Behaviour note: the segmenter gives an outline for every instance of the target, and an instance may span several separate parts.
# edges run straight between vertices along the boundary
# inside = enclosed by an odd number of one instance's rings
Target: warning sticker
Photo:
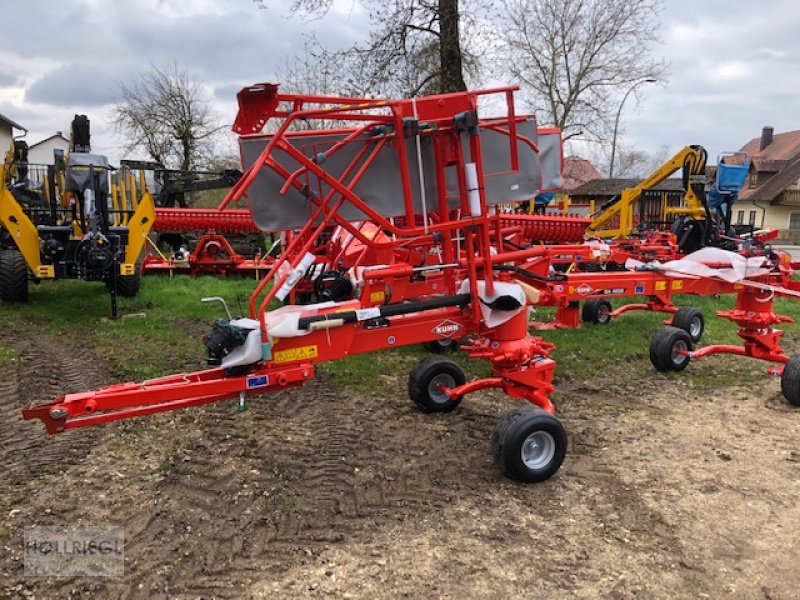
[[[318,356],[318,345],[311,345],[288,349],[274,352],[273,362],[277,364],[314,358]]]
[[[370,293],[370,302],[375,302],[373,303],[382,302],[385,300],[385,292],[383,291],[376,291]]]
[[[667,286],[667,282],[663,280],[661,281],[656,281],[655,284],[655,291],[666,291]]]
[[[368,308],[356,310],[356,316],[358,321],[362,321],[377,318],[381,316],[379,307],[371,307],[373,308]]]
[[[685,283],[681,280],[673,280],[671,283],[671,289],[674,290],[679,290],[683,288],[683,283]]]

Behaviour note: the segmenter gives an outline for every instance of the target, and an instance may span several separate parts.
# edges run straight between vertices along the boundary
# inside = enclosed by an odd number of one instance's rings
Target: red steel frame
[[[494,265],[524,260],[543,253],[543,247],[490,253],[490,240],[495,220],[488,214],[484,186],[480,143],[477,128],[463,132],[455,123],[458,115],[477,110],[477,98],[486,94],[502,94],[507,101],[510,169],[518,169],[516,120],[513,109],[513,87],[437,96],[412,100],[372,100],[283,96],[270,86],[255,86],[239,93],[240,109],[234,130],[257,132],[270,117],[284,120],[258,159],[226,197],[219,209],[244,196],[261,168],[272,168],[286,180],[282,192],[293,186],[300,189],[310,172],[331,190],[310,198],[316,207],[307,224],[297,232],[250,297],[250,316],[259,322],[264,360],[248,366],[244,373],[219,368],[106,387],[99,390],[65,395],[51,403],[23,410],[24,419],[40,418],[50,433],[179,408],[301,384],[313,377],[315,363],[394,346],[408,345],[442,338],[438,331],[444,323],[461,335],[472,332],[481,336],[466,348],[469,355],[491,361],[494,376],[445,391],[453,397],[488,387],[499,387],[511,396],[524,398],[552,413],[554,408],[549,399],[555,363],[548,357],[553,346],[529,335],[525,310],[496,328],[485,327],[479,299],[478,278],[483,280],[487,297],[495,293]],[[364,307],[370,307],[370,293],[364,299],[308,308],[317,324],[307,335],[270,340],[266,315],[268,305],[328,226],[336,224],[368,248],[389,250],[409,240],[430,245],[439,244],[444,261],[453,266],[442,269],[440,296],[431,296],[428,288],[418,288],[423,297],[419,304],[388,304],[377,310],[395,310],[390,319],[360,318]],[[294,120],[326,118],[364,123],[326,152],[328,156],[376,125],[392,125],[393,131],[365,146],[342,175],[336,179],[291,144],[288,128]],[[418,119],[431,127],[419,135],[429,136],[433,144],[438,185],[437,217],[420,225],[414,211],[403,129],[404,118]],[[352,190],[384,144],[394,145],[401,171],[405,226],[398,226],[363,202]],[[470,217],[464,171],[466,162],[460,136],[468,135],[469,160],[477,165],[480,215]],[[379,239],[366,235],[337,212],[348,201],[395,239]],[[460,215],[453,217],[447,206],[444,166],[456,167],[461,199]],[[287,172],[272,156],[277,150],[286,153],[302,165],[294,173]],[[291,101],[294,111],[279,110],[279,103]],[[461,281],[467,280],[468,293],[456,294]],[[499,281],[510,281],[510,274],[499,273]],[[374,109],[382,109],[384,114],[369,114]],[[286,263],[289,272],[280,271]]]

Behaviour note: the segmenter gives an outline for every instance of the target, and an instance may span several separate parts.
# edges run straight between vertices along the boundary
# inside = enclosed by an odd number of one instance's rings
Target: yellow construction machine
[[[22,302],[27,301],[29,281],[39,282],[50,279],[79,279],[104,282],[112,295],[112,314],[116,314],[116,295],[134,296],[139,290],[138,261],[155,217],[154,201],[146,188],[143,172],[138,179],[127,171],[112,184],[112,170],[105,156],[92,153],[89,142],[89,120],[83,115],[76,115],[73,121],[69,155],[56,156],[55,165],[32,165],[27,162],[27,145],[16,139],[0,168],[0,180],[3,184],[0,190],[0,297],[3,301]]]
[[[592,222],[587,230],[588,234],[610,239],[627,238],[638,228],[645,225],[670,224],[680,217],[704,220],[707,213],[703,202],[706,179],[705,169],[707,160],[707,152],[702,146],[692,145],[682,149],[637,185],[621,191],[619,195],[604,204],[592,215]],[[681,168],[683,195],[676,199],[667,193],[650,199],[647,205],[643,202],[646,191],[656,188]]]

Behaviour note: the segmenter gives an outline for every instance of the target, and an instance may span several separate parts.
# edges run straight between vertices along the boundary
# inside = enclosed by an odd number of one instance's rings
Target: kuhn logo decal
[[[593,290],[594,289],[587,284],[582,284],[576,288],[576,292],[581,295],[586,295],[590,294]]]
[[[450,320],[446,320],[433,328],[432,332],[437,335],[446,338],[454,337],[462,329],[462,325]]]

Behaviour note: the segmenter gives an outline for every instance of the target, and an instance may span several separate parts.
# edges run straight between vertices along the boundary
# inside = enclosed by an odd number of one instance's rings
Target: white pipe
[[[474,162],[465,163],[465,170],[470,212],[473,217],[477,217],[481,216],[480,193],[478,182],[477,168]]]
[[[314,254],[307,252],[296,268],[292,271],[276,294],[276,296],[280,301],[284,301],[296,284],[314,262],[315,258]]]

